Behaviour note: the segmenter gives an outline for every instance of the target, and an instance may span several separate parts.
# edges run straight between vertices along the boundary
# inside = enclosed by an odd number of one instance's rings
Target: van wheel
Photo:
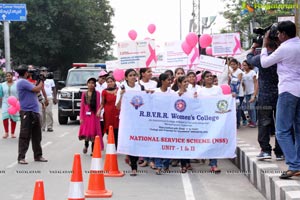
[[[58,120],[60,125],[64,125],[68,123],[68,117],[62,116],[59,114],[58,115]]]

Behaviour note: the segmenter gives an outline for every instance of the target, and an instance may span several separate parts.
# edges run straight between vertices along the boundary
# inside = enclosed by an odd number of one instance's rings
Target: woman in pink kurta
[[[79,140],[83,140],[85,141],[83,151],[84,155],[85,153],[86,155],[89,145],[90,140],[92,143],[92,152],[93,150],[94,140],[97,135],[100,137],[101,145],[101,150],[104,147],[102,139],[102,135],[99,120],[100,122],[100,116],[98,111],[100,110],[100,94],[99,92],[95,90],[96,84],[96,79],[94,78],[90,78],[87,80],[87,84],[88,88],[87,92],[82,93],[81,99],[80,116]]]

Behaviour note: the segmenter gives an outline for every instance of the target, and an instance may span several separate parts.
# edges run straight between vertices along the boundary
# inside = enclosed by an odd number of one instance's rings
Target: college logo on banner
[[[183,112],[186,108],[186,102],[182,99],[180,99],[176,101],[175,104],[175,110],[179,112]]]
[[[140,107],[144,105],[143,98],[140,96],[134,96],[131,101],[130,103],[136,110]]]

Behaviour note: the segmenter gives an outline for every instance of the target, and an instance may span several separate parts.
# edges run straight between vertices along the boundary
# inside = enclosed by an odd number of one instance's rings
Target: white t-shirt
[[[238,96],[243,97],[244,95],[244,90],[242,85],[243,81],[243,77],[240,83],[239,92]],[[242,70],[238,68],[235,72],[232,73],[232,75],[237,78],[238,78],[238,75],[241,74],[242,74],[242,77],[244,75]]]
[[[120,88],[119,90],[118,88],[117,94],[116,101],[115,105],[117,105],[121,98],[121,89],[122,91],[121,87],[123,86],[125,87],[125,91],[142,91],[141,86],[138,82],[135,82],[135,86],[133,87],[128,86],[127,82],[125,81],[121,83]]]
[[[192,84],[189,84],[187,90],[188,90],[194,93],[195,92],[197,92],[201,87],[201,86],[196,84],[194,88]]]
[[[197,93],[199,97],[200,96],[212,96],[223,95],[221,87],[214,85],[210,88],[203,87],[199,89]]]
[[[145,90],[155,90],[153,89],[157,88],[157,82],[152,80],[147,81],[149,82],[145,82],[141,80],[138,82],[141,82],[139,83],[145,87]]]
[[[96,82],[96,88],[95,89],[99,92],[101,93],[103,90],[107,88],[107,84],[105,81],[104,83],[100,85],[99,82]]]
[[[154,91],[156,93],[176,93],[169,87],[168,86],[167,91],[163,92],[160,88],[155,88]]]
[[[256,77],[256,74],[254,70],[251,70],[247,73],[244,72],[243,77],[243,82],[245,86],[245,95],[249,95],[254,93],[254,83],[253,78]]]
[[[188,90],[179,97],[183,97],[194,98],[194,92],[192,92]],[[179,89],[176,93],[179,95]]]
[[[46,79],[44,82],[44,87],[47,97],[47,98],[51,98],[53,97],[52,93],[53,94],[52,88],[55,87],[55,84],[53,79]]]

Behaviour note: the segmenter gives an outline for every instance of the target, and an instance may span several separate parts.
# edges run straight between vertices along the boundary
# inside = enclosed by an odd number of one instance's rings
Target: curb
[[[236,151],[237,157],[234,159],[232,161],[249,180],[259,191],[266,199],[271,200],[300,200],[300,180],[283,180],[278,178],[282,172],[278,165],[271,161],[258,161],[255,156],[260,153],[260,149],[254,147],[242,140],[238,139],[237,142],[237,147]]]

